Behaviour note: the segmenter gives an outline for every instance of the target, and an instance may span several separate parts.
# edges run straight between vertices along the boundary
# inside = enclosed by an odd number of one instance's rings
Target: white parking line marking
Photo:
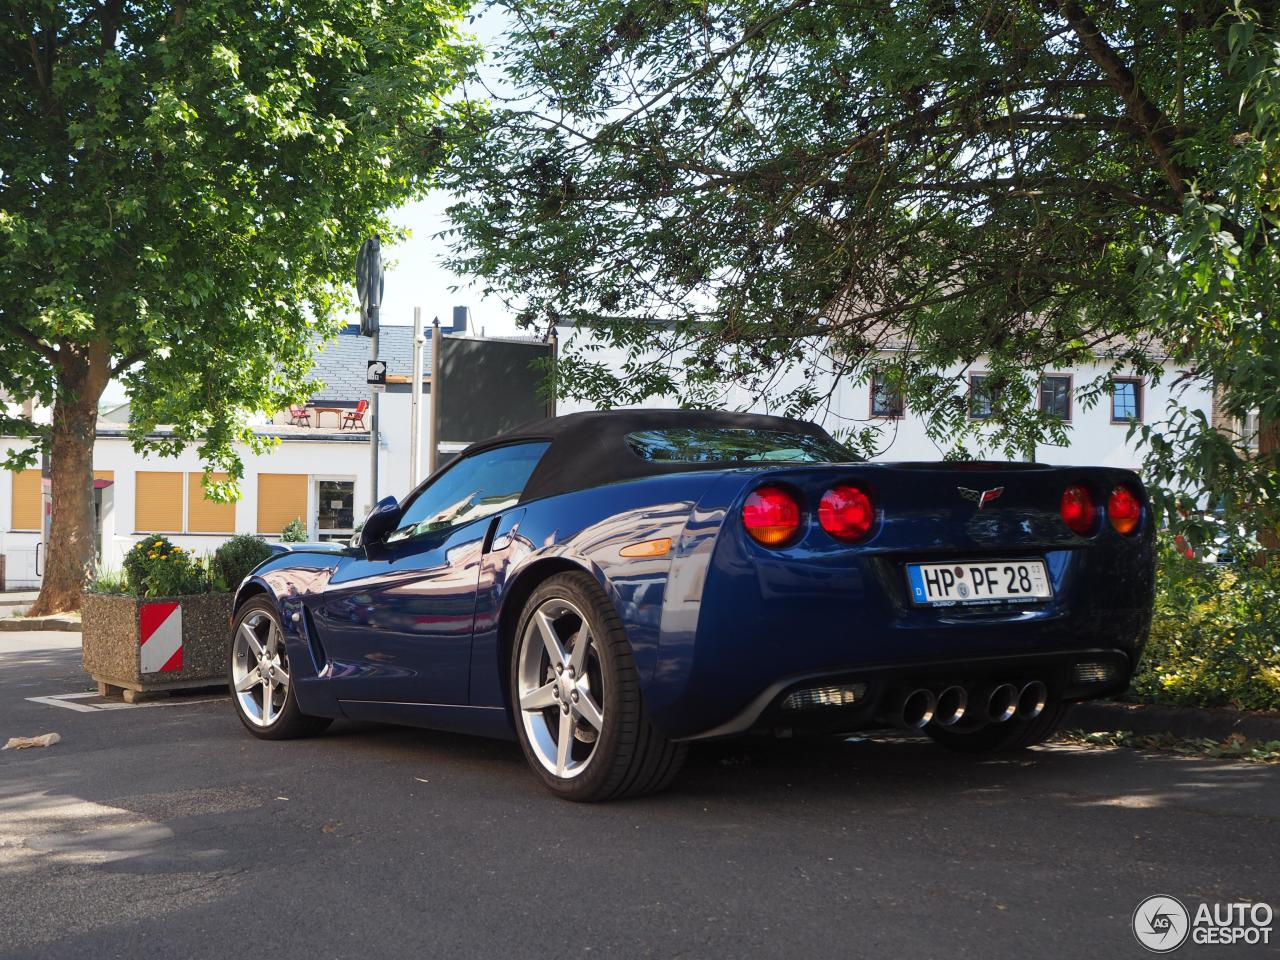
[[[99,694],[95,692],[76,693],[25,698],[30,702],[53,706],[80,712],[96,712],[148,707],[190,705],[224,701],[229,698],[225,696],[197,699],[159,700],[131,703],[110,701],[92,704],[73,702],[79,700],[98,698]]]

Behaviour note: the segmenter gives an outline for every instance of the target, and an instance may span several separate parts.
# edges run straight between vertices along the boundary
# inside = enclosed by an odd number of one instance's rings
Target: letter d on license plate
[[[988,560],[906,565],[907,574],[912,601],[918,605],[937,605],[1009,602],[1030,602],[1048,599],[1052,594],[1044,562],[1039,560]]]

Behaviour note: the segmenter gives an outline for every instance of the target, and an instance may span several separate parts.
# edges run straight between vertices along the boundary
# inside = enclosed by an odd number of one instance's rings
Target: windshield
[[[849,451],[829,437],[784,431],[713,427],[698,427],[655,430],[629,433],[627,443],[637,455],[649,461],[683,463],[736,462],[801,462],[816,463],[849,462],[855,459]]]

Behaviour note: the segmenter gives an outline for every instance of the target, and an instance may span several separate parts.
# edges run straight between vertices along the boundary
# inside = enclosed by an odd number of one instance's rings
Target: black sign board
[[[379,315],[384,286],[383,266],[380,251],[380,237],[374,236],[363,243],[358,254],[356,266],[357,290],[361,306],[360,315],[360,330],[362,336],[372,336],[379,331]]]

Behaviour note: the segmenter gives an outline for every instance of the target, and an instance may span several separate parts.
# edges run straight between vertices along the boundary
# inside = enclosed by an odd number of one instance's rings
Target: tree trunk
[[[108,379],[109,354],[104,344],[95,344],[80,354],[64,346],[59,355],[58,390],[50,436],[50,468],[52,511],[49,541],[45,545],[45,559],[40,593],[29,615],[45,615],[79,609],[83,589],[94,568],[96,557],[92,461],[96,432],[98,403]]]
[[[1268,420],[1259,417],[1258,456],[1274,464],[1280,456],[1280,420]],[[1260,542],[1264,549],[1263,562],[1268,555],[1274,560],[1280,552],[1280,529],[1271,528],[1261,531]]]

